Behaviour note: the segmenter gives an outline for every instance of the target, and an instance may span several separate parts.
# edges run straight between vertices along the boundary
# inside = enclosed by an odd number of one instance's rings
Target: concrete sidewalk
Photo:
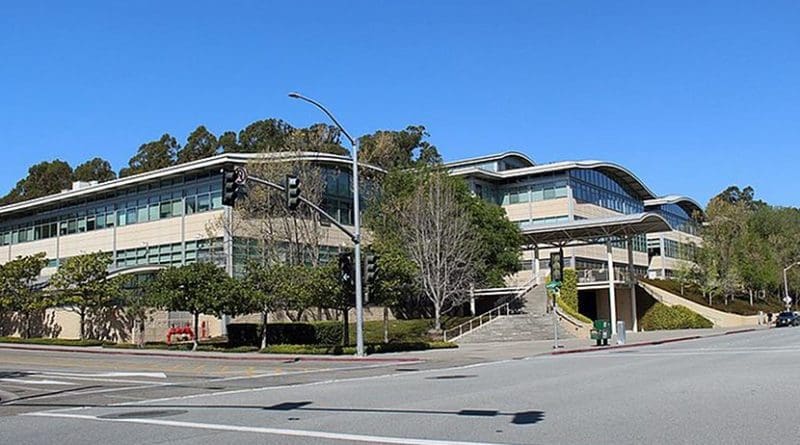
[[[395,362],[414,362],[424,360],[451,359],[459,356],[479,361],[488,361],[521,358],[547,354],[558,354],[594,351],[624,347],[634,347],[687,340],[768,329],[764,326],[749,328],[673,330],[627,333],[626,345],[617,345],[614,338],[608,346],[595,347],[595,342],[589,339],[570,338],[559,340],[560,348],[554,349],[553,340],[467,344],[461,345],[456,349],[445,349],[377,354],[366,357],[298,354],[266,354],[255,352],[236,353],[232,352],[197,352],[144,349],[121,349],[97,347],[54,346],[16,343],[0,343],[0,349],[10,349],[36,351],[49,351],[117,355],[226,360],[271,361],[279,362],[296,361],[390,363]]]

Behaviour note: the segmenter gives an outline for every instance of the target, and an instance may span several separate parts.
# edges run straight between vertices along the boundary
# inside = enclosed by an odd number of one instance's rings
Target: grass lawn
[[[91,346],[100,346],[111,343],[96,340],[63,339],[55,338],[29,338],[27,339],[23,338],[2,336],[0,339],[0,343],[34,344],[43,345],[72,346],[86,347]]]

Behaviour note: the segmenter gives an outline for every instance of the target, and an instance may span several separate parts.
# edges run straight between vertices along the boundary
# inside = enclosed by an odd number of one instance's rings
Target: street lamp
[[[359,187],[358,170],[358,152],[357,141],[347,132],[330,111],[325,108],[322,104],[312,99],[295,92],[291,92],[288,97],[292,98],[302,100],[311,104],[326,114],[347,139],[351,145],[352,157],[353,206],[354,216],[353,220],[354,224],[353,242],[354,244],[354,263],[355,275],[354,279],[356,311],[356,355],[360,357],[364,355],[363,322],[363,304],[361,274],[361,255]]]
[[[785,301],[787,301],[787,308],[788,310],[789,302],[789,296],[788,285],[787,274],[788,270],[797,265],[800,265],[800,261],[791,264],[783,269],[784,288],[785,292]],[[797,301],[795,301],[795,307],[797,307]]]

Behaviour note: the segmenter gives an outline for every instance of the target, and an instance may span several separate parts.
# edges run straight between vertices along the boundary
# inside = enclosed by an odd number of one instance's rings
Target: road
[[[652,346],[552,356],[536,356],[442,368],[419,363],[336,363],[285,363],[276,365],[285,376],[248,377],[244,369],[216,369],[217,375],[206,377],[214,387],[205,390],[191,371],[182,373],[187,390],[164,396],[163,388],[110,393],[112,398],[96,399],[103,394],[71,395],[67,404],[55,393],[51,399],[16,400],[1,408],[20,410],[0,418],[0,443],[29,444],[54,443],[83,445],[87,443],[143,444],[265,443],[296,444],[389,443],[436,445],[483,443],[494,444],[614,444],[637,443],[692,444],[745,444],[796,441],[800,431],[797,420],[799,388],[794,384],[800,365],[800,328],[766,330]],[[10,378],[53,380],[70,377],[43,373],[34,376]],[[159,379],[153,374],[122,379],[153,381]],[[293,372],[305,372],[306,380],[296,381]],[[181,383],[180,372],[170,382]]]

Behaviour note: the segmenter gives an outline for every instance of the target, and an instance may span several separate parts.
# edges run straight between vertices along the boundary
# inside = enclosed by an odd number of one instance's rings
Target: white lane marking
[[[338,379],[331,379],[314,382],[301,383],[289,385],[271,386],[251,388],[196,394],[164,398],[143,400],[135,402],[127,402],[108,405],[109,407],[120,406],[129,406],[138,404],[153,403],[219,396],[287,389],[311,386],[318,386],[346,382],[362,381],[396,377],[401,376],[408,376],[411,374],[424,374],[473,368],[510,362],[515,360],[500,360],[500,361],[472,364],[446,368],[431,369],[416,371],[412,373],[406,372],[399,372],[374,376],[370,376]],[[362,368],[378,367],[376,366],[366,366]],[[363,369],[361,368],[345,368],[348,369]],[[45,412],[55,412],[59,410]]]
[[[415,445],[502,445],[485,442],[473,442],[426,439],[402,438],[387,436],[377,436],[307,430],[299,430],[217,424],[151,419],[134,419],[102,418],[86,415],[55,413],[28,413],[21,416],[53,417],[106,422],[113,422],[176,427],[183,428],[252,433],[337,440],[355,442],[379,443],[388,444]]]
[[[284,377],[289,376],[322,372],[340,369],[351,370],[357,370],[391,366],[386,364],[375,364],[357,367],[339,368],[326,368],[286,372],[278,372],[258,374],[251,376],[237,376],[211,379],[199,381],[188,381],[159,383],[153,382],[146,382],[142,385],[116,388],[109,388],[64,394],[55,394],[36,397],[37,400],[44,399],[64,397],[78,395],[86,395],[144,389],[150,389],[164,387],[184,385],[188,386],[197,385],[205,385],[223,382],[278,376]],[[124,402],[108,406],[116,406],[140,403],[144,403],[157,402],[187,398],[191,398],[193,396],[175,397],[158,399],[138,400],[131,402]],[[62,408],[42,412],[58,412],[79,410],[93,408],[92,406],[80,406],[78,407]],[[243,390],[234,390],[230,391],[221,391],[197,394],[197,396],[206,395],[221,395],[240,392]],[[290,384],[285,386],[269,387],[263,388],[273,388],[290,387]],[[8,404],[13,404],[13,401],[8,401]],[[114,380],[117,382],[123,382],[125,381]]]
[[[40,371],[41,374],[60,376],[73,377],[138,377],[153,378],[166,379],[167,377],[165,373],[161,372],[115,372],[93,373],[72,373],[66,372],[44,371]]]
[[[17,383],[40,385],[71,385],[74,383],[52,380],[36,380],[16,378],[0,378],[0,381],[4,382]]]

